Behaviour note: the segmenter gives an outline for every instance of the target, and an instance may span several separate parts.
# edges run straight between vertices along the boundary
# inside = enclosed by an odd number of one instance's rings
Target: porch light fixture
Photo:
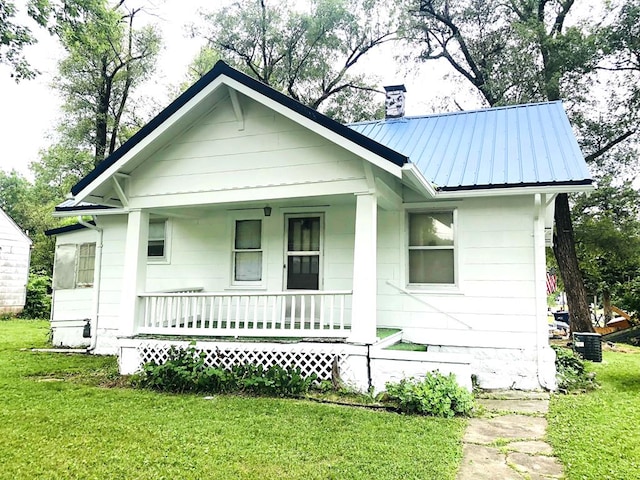
[[[264,215],[267,217],[271,216],[272,208],[269,206],[265,206],[264,209]]]

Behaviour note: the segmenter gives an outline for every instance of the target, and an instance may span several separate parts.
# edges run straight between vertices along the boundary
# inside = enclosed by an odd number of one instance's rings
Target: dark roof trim
[[[407,157],[367,137],[299,102],[231,67],[221,60],[216,63],[214,67],[142,128],[119,148],[103,161],[92,171],[71,188],[71,193],[76,195],[86,187],[139,143],[219,76],[224,75],[238,82],[323,126],[351,141],[399,166],[409,162]]]
[[[103,205],[99,205],[80,205],[67,207],[63,207],[59,205],[55,207],[55,211],[58,212],[81,211],[104,210],[114,209],[115,207]]]
[[[80,230],[87,228],[86,226],[78,223],[74,224],[68,225],[65,226],[47,230],[43,231],[46,236],[52,236]],[[95,222],[91,221],[88,224],[95,225]]]
[[[589,178],[584,180],[553,182],[533,182],[525,183],[505,184],[473,185],[469,185],[450,187],[441,187],[436,190],[442,192],[467,191],[474,190],[506,189],[529,187],[546,187],[575,186],[592,185],[593,181]]]

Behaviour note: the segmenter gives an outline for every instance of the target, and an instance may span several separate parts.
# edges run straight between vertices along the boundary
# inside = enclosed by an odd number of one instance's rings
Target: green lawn
[[[640,350],[624,346],[626,353],[604,351],[602,364],[588,362],[591,369],[597,372],[597,378],[602,387],[596,391],[580,395],[553,395],[550,407],[548,436],[555,452],[565,466],[566,475],[569,480],[588,480],[617,479],[621,480],[640,479]]]
[[[200,479],[453,479],[461,456],[461,438],[465,425],[465,420],[401,416],[396,414],[295,400],[217,396],[212,400],[190,395],[170,395],[120,388],[105,388],[99,384],[116,370],[114,358],[38,353],[20,349],[45,346],[49,323],[30,321],[0,321],[0,479],[112,479]]]

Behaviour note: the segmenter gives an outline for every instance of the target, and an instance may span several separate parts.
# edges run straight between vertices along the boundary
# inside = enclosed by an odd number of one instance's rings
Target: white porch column
[[[120,319],[120,336],[128,337],[135,334],[136,326],[140,313],[140,304],[138,294],[145,291],[146,282],[148,232],[149,224],[149,213],[138,210],[131,210],[128,215],[128,220],[123,271]]]
[[[377,200],[375,194],[369,193],[356,195],[356,209],[353,281],[352,313],[351,324],[351,335],[348,340],[355,343],[370,344],[376,342],[377,294]]]

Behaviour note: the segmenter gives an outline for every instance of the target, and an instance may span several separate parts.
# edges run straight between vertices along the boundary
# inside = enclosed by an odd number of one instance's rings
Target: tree
[[[612,185],[612,177],[604,177],[600,182],[598,189],[590,195],[581,195],[576,198],[574,210],[577,245],[577,251],[587,287],[592,294],[602,294],[605,321],[612,319],[612,300],[623,301],[623,306],[628,307],[624,298],[627,292],[626,284],[640,275],[640,194],[628,181],[620,185]]]
[[[382,0],[309,0],[307,11],[290,7],[290,3],[283,0],[239,0],[230,6],[202,15],[204,25],[194,30],[194,35],[206,37],[210,50],[201,54],[210,55],[211,50],[231,65],[314,109],[319,109],[343,121],[369,120],[378,109],[374,98],[377,93],[373,79],[354,73],[359,61],[377,47],[393,39],[395,35],[391,12]],[[357,111],[350,106],[359,106]]]
[[[84,0],[75,2],[75,6],[71,11],[66,3],[57,10],[57,23],[54,29],[68,55],[60,62],[58,78],[56,84],[64,99],[63,109],[66,115],[61,131],[67,145],[76,145],[78,149],[93,149],[93,164],[97,165],[116,149],[127,137],[127,122],[131,122],[132,108],[132,93],[153,71],[160,45],[160,38],[154,26],[135,28],[135,21],[142,9],[127,9],[124,0],[112,7],[104,0]]]
[[[17,11],[14,2],[9,0],[0,0],[0,64],[8,65],[11,69],[11,75],[16,81],[33,78],[37,74],[37,70],[34,70],[26,59],[23,54],[24,47],[36,43],[36,40],[29,26],[21,25],[15,22],[15,18]],[[31,0],[28,4],[27,12],[29,17],[34,20],[37,25],[44,26],[47,21],[46,8],[47,4],[46,0]]]
[[[404,33],[406,39],[421,49],[419,56],[421,60],[445,59],[454,70],[471,84],[489,106],[536,101],[566,100],[574,122],[584,129],[601,125],[602,118],[590,103],[594,97],[592,86],[597,79],[598,70],[619,48],[610,41],[606,50],[607,30],[594,20],[588,25],[575,21],[569,22],[570,15],[575,13],[574,0],[470,0],[455,2],[444,0],[407,0]],[[567,294],[571,317],[571,328],[575,331],[592,331],[587,297],[577,258],[568,195],[558,194],[555,205],[555,222],[554,251]],[[587,160],[594,162],[636,134],[631,109],[623,108],[615,112],[609,111],[611,120],[606,127],[579,137],[589,138]]]

